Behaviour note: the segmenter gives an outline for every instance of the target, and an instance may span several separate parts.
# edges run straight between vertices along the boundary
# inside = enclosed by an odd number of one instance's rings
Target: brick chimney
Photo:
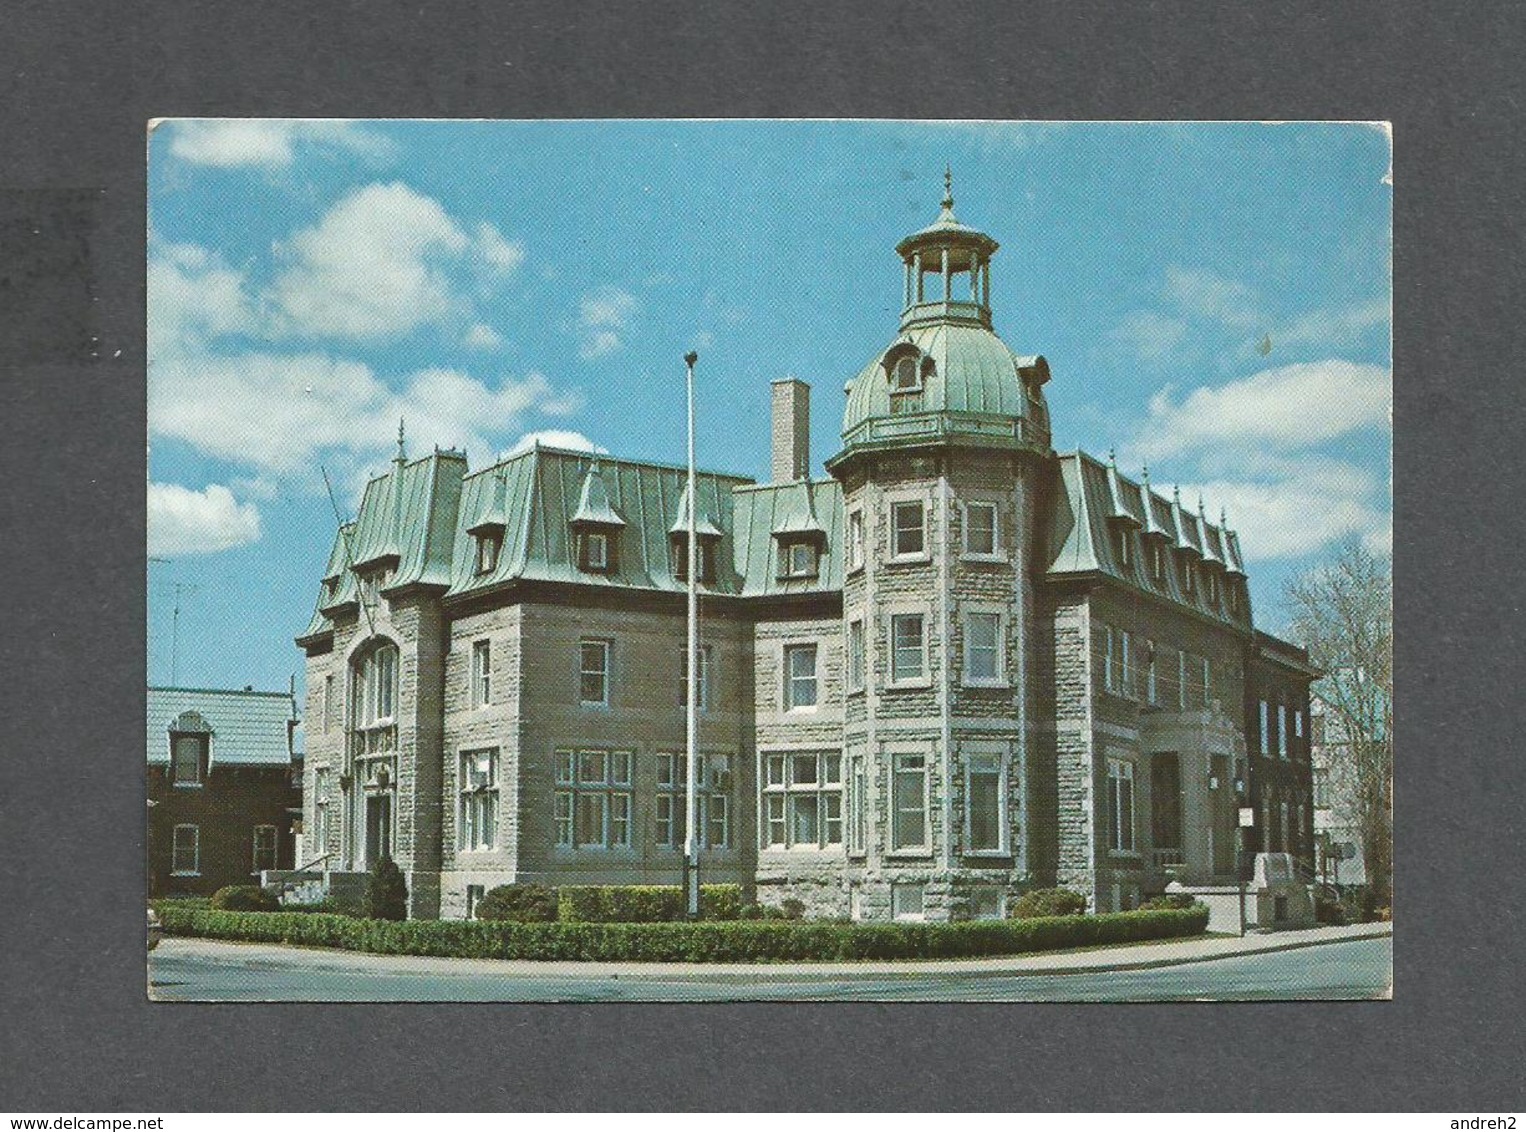
[[[809,432],[809,412],[810,386],[797,378],[787,377],[772,381],[772,480],[776,483],[785,483],[808,478],[810,455]]]

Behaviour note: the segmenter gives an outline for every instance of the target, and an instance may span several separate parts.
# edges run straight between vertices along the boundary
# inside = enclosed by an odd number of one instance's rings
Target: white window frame
[[[1131,647],[1132,643],[1132,634],[1126,630],[1120,630],[1120,684],[1119,691],[1125,698],[1136,699],[1134,680],[1134,672]]]
[[[475,574],[479,576],[491,573],[497,568],[501,546],[501,536],[495,532],[483,531],[476,536],[475,559]]]
[[[627,748],[558,747],[554,752],[555,805],[554,812],[555,845],[560,850],[587,852],[629,851],[634,845],[634,752]],[[597,801],[601,836],[597,840],[581,840],[579,831],[582,803],[585,799]],[[590,775],[591,759],[602,759],[602,773],[597,776]]]
[[[1118,681],[1117,658],[1115,648],[1115,631],[1111,625],[1104,624],[1101,628],[1104,645],[1103,654],[1103,686],[1105,691],[1116,694],[1118,690]]]
[[[964,610],[962,673],[963,685],[973,687],[1003,687],[1007,685],[1006,666],[1006,617],[1001,607],[993,606],[971,605]],[[988,650],[992,652],[992,671],[990,675],[978,675],[974,673],[974,655],[976,650],[973,627],[978,619],[984,621],[994,620],[993,640]]]
[[[578,698],[581,706],[588,707],[606,708],[610,706],[611,700],[613,642],[608,639],[587,637],[580,639],[578,651]],[[585,697],[585,679],[597,676],[601,682],[601,697],[596,699]],[[600,667],[589,667],[589,648],[597,649],[601,660]]]
[[[701,644],[698,650],[698,694],[697,711],[706,712],[710,707],[710,698],[712,659],[712,645]],[[678,680],[678,707],[687,707],[689,687],[688,672],[688,650],[686,646],[678,650],[679,675]]]
[[[400,653],[396,645],[386,642],[378,645],[365,654],[354,671],[356,688],[353,698],[357,726],[363,728],[381,726],[395,722],[398,686]]]
[[[999,561],[1003,560],[1000,524],[1000,506],[997,501],[986,499],[972,499],[963,503],[962,542],[962,556],[967,559],[978,561]],[[972,514],[976,508],[990,511],[991,550],[977,550],[972,545],[970,535],[974,527]]]
[[[725,752],[700,752],[697,766],[696,817],[698,829],[697,843],[701,849],[727,849],[731,847],[732,776],[731,771],[732,754]],[[683,752],[661,751],[656,754],[653,842],[658,848],[680,851],[684,848],[686,822],[687,760]]]
[[[964,757],[964,792],[963,855],[970,857],[1010,857],[1008,786],[1009,761],[1004,750],[968,750]],[[988,776],[996,776],[996,813],[997,845],[993,847],[974,847],[973,779],[978,775]]]
[[[1132,572],[1133,560],[1131,545],[1132,532],[1126,524],[1118,523],[1115,527],[1116,544],[1121,568],[1128,571]]]
[[[314,800],[314,832],[316,839],[311,845],[304,844],[304,848],[310,858],[316,854],[320,856],[329,852],[330,792],[330,767],[315,767],[313,792]],[[300,866],[306,863],[299,861],[295,864]]]
[[[1153,640],[1145,639],[1146,680],[1147,702],[1151,705],[1159,705],[1156,655],[1156,649]]]
[[[463,853],[492,851],[496,850],[500,799],[500,751],[497,747],[462,750],[458,758],[458,802],[457,849]]]
[[[1271,716],[1269,701],[1262,697],[1259,701],[1259,756],[1264,757],[1272,757],[1270,720]]]
[[[1166,552],[1165,547],[1161,540],[1157,538],[1150,540],[1151,552],[1151,573],[1153,582],[1158,586],[1164,586],[1167,579]]]
[[[1107,847],[1110,853],[1121,855],[1137,855],[1137,828],[1138,816],[1134,766],[1131,760],[1109,756],[1107,760],[1108,789],[1107,793],[1108,815]],[[1123,807],[1124,789],[1122,783],[1127,783],[1128,807],[1128,822],[1124,821]]]
[[[891,882],[891,908],[893,920],[904,922],[920,922],[926,919],[925,910],[926,886],[919,882]],[[908,897],[913,893],[917,894],[914,907],[902,904],[903,897]]]
[[[1210,658],[1205,656],[1200,658],[1202,682],[1202,707],[1207,708],[1212,707],[1212,667]]]
[[[867,817],[868,810],[866,758],[861,752],[847,756],[848,768],[845,789],[847,810],[845,836],[847,840],[847,851],[850,856],[863,856],[867,851],[868,826]]]
[[[920,392],[923,388],[921,360],[920,355],[904,354],[889,367],[889,381],[892,394],[902,394]],[[908,384],[902,380],[902,375],[907,372],[912,375],[912,382]]]
[[[1178,649],[1178,703],[1180,711],[1185,711],[1187,707],[1187,661],[1188,655],[1185,649]]]
[[[847,788],[842,751],[832,748],[804,750],[763,750],[759,756],[760,810],[760,850],[772,851],[839,852],[847,847]],[[815,828],[814,839],[799,837],[799,827],[807,812]],[[809,777],[802,774],[802,767],[809,767]]]
[[[780,577],[792,579],[805,579],[817,577],[819,573],[819,549],[813,540],[797,539],[779,542],[781,564]]]
[[[846,681],[847,689],[851,694],[865,691],[867,683],[867,631],[865,618],[859,617],[848,621],[845,632],[846,671]]]
[[[887,640],[889,647],[889,667],[887,687],[891,689],[918,688],[930,686],[931,682],[928,653],[929,617],[924,609],[901,609],[888,611],[886,624]],[[918,672],[914,674],[901,675],[898,661],[899,647],[896,634],[897,623],[910,618],[916,618],[920,625]]]
[[[897,751],[890,754],[890,855],[926,856],[931,850],[930,807],[930,758],[926,751]],[[921,781],[920,800],[921,841],[915,843],[901,840],[901,814],[913,812],[911,807],[901,805],[900,780],[903,774],[909,775],[919,773]],[[906,766],[913,760],[919,760],[920,766]]]
[[[210,752],[211,734],[204,732],[186,732],[170,731],[169,736],[170,755],[169,776],[171,787],[179,789],[201,789],[210,770]],[[179,775],[176,759],[176,745],[183,742],[194,744],[195,752],[195,775],[193,779],[182,780]],[[205,750],[206,757],[202,758]]]
[[[584,560],[589,571],[602,572],[609,569],[609,535],[600,531],[590,531],[585,533]]]
[[[860,570],[865,566],[865,551],[866,547],[864,510],[860,507],[854,507],[847,512],[846,520],[847,532],[845,562],[845,570],[850,573]]]
[[[471,708],[476,709],[491,705],[491,643],[489,639],[481,639],[472,642],[470,661],[470,690]]]
[[[172,831],[171,854],[171,876],[184,877],[200,877],[199,840],[199,826],[195,824],[183,823],[174,826]],[[181,833],[187,830],[191,832],[189,851],[191,860],[189,869],[180,867],[182,858]]]
[[[888,519],[889,561],[893,563],[905,563],[926,562],[931,559],[930,514],[931,509],[925,494],[887,496],[886,503],[889,510]],[[898,523],[902,508],[916,507],[920,518],[921,546],[915,550],[901,550],[902,527]],[[911,527],[903,528],[909,532]]]
[[[817,710],[821,702],[821,660],[819,643],[812,641],[785,642],[781,650],[781,705],[786,712],[808,712]],[[812,658],[810,674],[797,676],[794,671],[793,657],[808,655]],[[811,689],[811,699],[809,703],[796,701],[796,687],[808,683]]]
[[[273,870],[278,867],[279,834],[276,826],[271,824],[257,824],[253,827],[252,838],[251,873],[257,876],[262,870],[260,862],[262,850],[261,843],[262,832],[268,832],[268,851],[269,869]]]
[[[1289,750],[1288,707],[1284,701],[1278,700],[1278,758],[1286,761],[1289,757]]]

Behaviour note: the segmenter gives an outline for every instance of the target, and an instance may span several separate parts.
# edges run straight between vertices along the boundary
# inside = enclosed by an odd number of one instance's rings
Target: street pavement
[[[158,1001],[565,1002],[614,1001],[1136,1001],[1369,999],[1389,997],[1392,980],[1391,926],[1363,925],[1239,938],[1219,937],[1100,950],[976,960],[867,963],[727,965],[626,963],[542,963],[387,956],[168,937],[149,955],[150,997]]]

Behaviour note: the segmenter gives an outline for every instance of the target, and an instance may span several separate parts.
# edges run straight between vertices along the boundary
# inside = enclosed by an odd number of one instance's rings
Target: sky
[[[385,469],[403,419],[409,456],[459,446],[476,469],[538,434],[549,442],[680,464],[684,457],[683,353],[698,350],[698,462],[706,468],[768,478],[769,381],[793,375],[812,384],[811,448],[815,472],[839,447],[844,383],[895,338],[903,291],[895,242],[935,219],[948,166],[959,219],[1000,241],[990,274],[995,330],[1016,353],[1046,356],[1055,448],[1116,455],[1120,471],[1204,505],[1240,532],[1258,625],[1281,629],[1283,583],[1348,540],[1391,552],[1391,193],[1389,136],[1373,124],[1102,124],[846,121],[402,121],[163,120],[149,136],[148,676],[151,684],[278,689],[301,679],[302,656],[292,639],[307,625],[340,512],[352,516],[366,478]]]

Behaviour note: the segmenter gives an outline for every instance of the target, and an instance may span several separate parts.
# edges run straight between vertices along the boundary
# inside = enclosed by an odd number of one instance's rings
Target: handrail
[[[298,866],[291,871],[295,872],[303,872],[310,871],[315,866],[327,860],[336,855],[335,851],[331,851],[321,856],[310,861],[305,865]]]

